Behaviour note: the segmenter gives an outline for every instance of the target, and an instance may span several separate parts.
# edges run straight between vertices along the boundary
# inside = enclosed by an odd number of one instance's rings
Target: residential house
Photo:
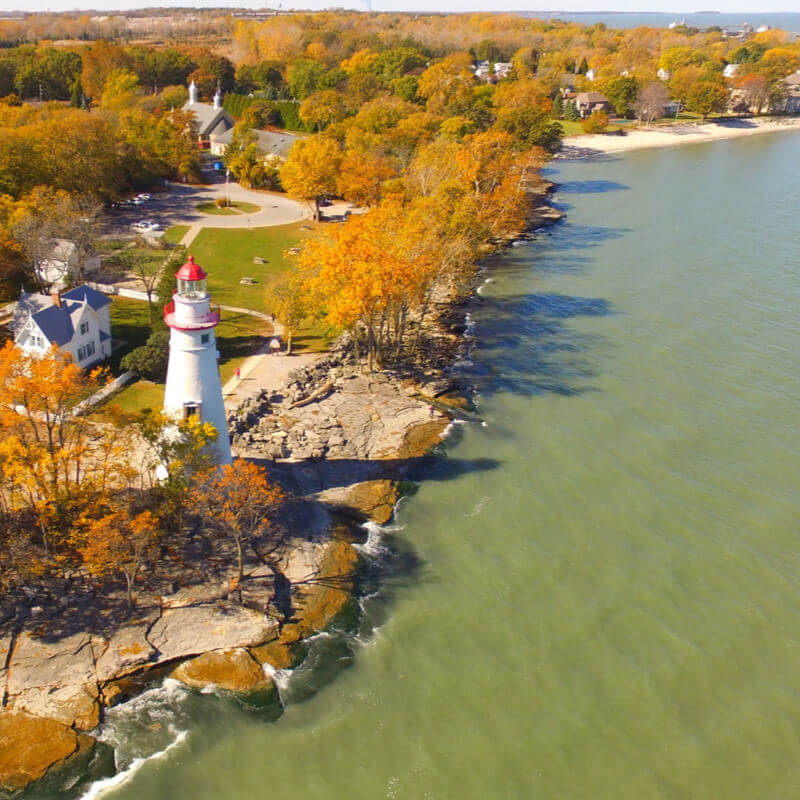
[[[740,68],[742,64],[727,64],[724,68],[723,73],[723,77],[731,79],[734,78],[737,72]]]
[[[666,69],[660,68],[657,72],[657,77],[661,80],[666,82],[671,79],[672,73]]]
[[[784,83],[786,91],[786,101],[784,109],[785,113],[800,113],[800,70],[784,79]]]
[[[191,112],[194,116],[194,131],[198,138],[198,145],[205,150],[209,148],[212,136],[218,136],[233,128],[235,123],[234,119],[222,106],[222,96],[219,87],[214,97],[212,104],[198,102],[198,90],[193,80],[189,87],[189,100],[183,107],[184,111]]]
[[[483,82],[488,82],[491,72],[490,62],[487,59],[473,64],[473,73],[476,79]]]
[[[37,276],[41,283],[49,285],[67,283],[68,277],[77,275],[80,266],[79,261],[78,248],[74,242],[63,239],[52,239],[45,255],[34,263],[34,268]],[[84,259],[83,272],[87,274],[96,272],[100,267],[100,258],[96,255],[92,255]]]
[[[594,81],[596,77],[596,72],[594,68],[587,70],[585,74],[586,79],[592,82]]]
[[[575,103],[579,113],[582,118],[588,117],[593,111],[602,111],[607,113],[611,113],[612,107],[610,101],[601,94],[597,92],[583,92],[576,94]]]
[[[44,354],[55,344],[61,352],[70,354],[74,363],[81,367],[89,367],[111,355],[110,298],[86,285],[82,285],[61,294],[54,292],[50,295],[23,293],[15,305],[14,315],[10,324],[17,345],[31,354]]]
[[[498,80],[505,78],[512,70],[513,66],[511,62],[496,62],[494,65],[494,70],[495,78]]]
[[[294,143],[301,137],[283,130],[276,129],[272,130],[266,130],[250,129],[255,135],[258,142],[259,149],[265,156],[274,155],[282,160],[286,159]],[[221,134],[213,134],[210,139],[210,148],[213,155],[223,156],[230,145],[233,137],[233,129],[229,129]]]

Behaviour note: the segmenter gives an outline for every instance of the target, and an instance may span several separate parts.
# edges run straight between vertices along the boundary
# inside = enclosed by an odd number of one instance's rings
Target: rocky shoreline
[[[281,709],[272,673],[295,666],[304,656],[303,640],[330,625],[351,604],[360,556],[353,543],[365,534],[358,524],[370,520],[381,525],[391,518],[398,498],[398,482],[439,443],[454,413],[470,407],[469,390],[448,369],[473,346],[465,332],[464,294],[444,296],[426,329],[427,352],[423,353],[424,368],[402,368],[367,374],[357,362],[345,337],[313,365],[291,373],[286,387],[245,400],[228,418],[232,442],[237,455],[263,463],[272,478],[295,498],[284,524],[288,534],[265,563],[247,563],[240,604],[227,599],[229,588],[222,580],[177,587],[138,609],[135,617],[109,629],[52,635],[34,613],[22,614],[23,625],[0,627],[0,792],[13,793],[32,782],[88,762],[94,749],[106,747],[94,739],[106,709],[132,698],[154,682],[170,676],[193,689],[218,688]],[[546,202],[554,185],[540,181],[533,196],[529,231],[556,221],[562,216]]]

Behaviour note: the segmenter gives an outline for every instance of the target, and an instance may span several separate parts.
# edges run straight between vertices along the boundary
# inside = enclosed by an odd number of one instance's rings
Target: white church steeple
[[[176,273],[177,288],[170,303],[164,309],[164,321],[170,329],[169,359],[164,399],[164,412],[172,417],[185,418],[197,415],[201,421],[213,423],[218,435],[215,446],[220,464],[231,463],[231,449],[217,360],[218,356],[214,330],[220,319],[219,312],[211,309],[207,285],[207,274],[190,256],[188,261]]]
[[[216,92],[213,98],[213,109],[222,109],[222,97],[221,88],[218,82]]]
[[[198,103],[198,92],[197,87],[193,79],[189,86],[189,104],[192,105]]]

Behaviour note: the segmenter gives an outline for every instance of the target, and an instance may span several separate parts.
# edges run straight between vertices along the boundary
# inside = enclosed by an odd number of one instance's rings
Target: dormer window
[[[86,335],[89,331],[89,325],[88,321],[84,321],[80,323],[80,327],[79,330],[81,335]]]

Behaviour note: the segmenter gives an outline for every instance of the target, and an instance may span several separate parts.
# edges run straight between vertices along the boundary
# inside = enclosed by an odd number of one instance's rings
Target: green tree
[[[725,110],[728,100],[728,92],[725,86],[711,81],[700,81],[690,88],[687,95],[686,106],[690,110],[701,114],[704,120],[712,113],[718,113]]]
[[[550,153],[556,153],[560,148],[563,129],[559,123],[552,121],[549,115],[543,111],[532,107],[511,109],[502,109],[498,115],[495,127],[512,135],[518,148],[527,149],[534,145],[542,148]]]
[[[619,117],[626,117],[636,101],[638,89],[638,85],[636,79],[631,76],[619,76],[606,83],[603,90],[604,94],[614,107]]]

